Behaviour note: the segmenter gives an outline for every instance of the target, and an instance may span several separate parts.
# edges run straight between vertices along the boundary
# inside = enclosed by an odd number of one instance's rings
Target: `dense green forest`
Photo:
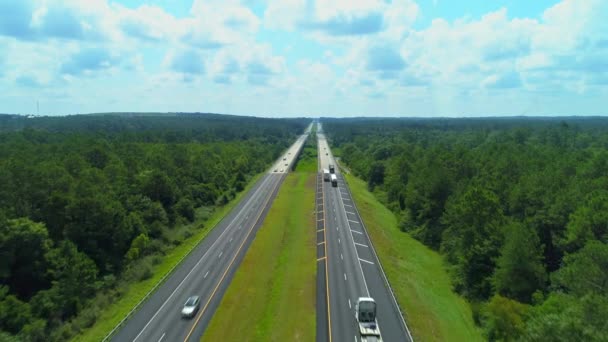
[[[173,233],[177,228],[195,220],[197,213],[209,213],[227,202],[243,189],[249,179],[269,166],[309,123],[308,119],[267,119],[218,115],[176,115],[159,116],[99,115],[29,118],[18,116],[0,115],[0,340],[21,341],[60,341],[68,339],[82,326],[65,324],[79,315],[94,297],[102,293],[117,294],[119,281],[136,281],[150,277],[150,266],[193,231],[180,230],[181,235]],[[82,324],[89,326],[95,321],[95,310],[88,310]]]
[[[454,289],[471,302],[476,323],[484,327],[488,341],[608,341],[608,120],[601,118],[490,118],[483,119],[322,119],[323,126],[344,164],[368,182],[368,187],[400,218],[400,228],[441,253],[450,267]]]

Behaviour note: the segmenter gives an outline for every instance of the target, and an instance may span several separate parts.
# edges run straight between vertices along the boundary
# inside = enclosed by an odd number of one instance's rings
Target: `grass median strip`
[[[204,223],[205,228],[198,231],[192,236],[188,238],[165,255],[162,262],[154,267],[152,277],[146,280],[128,285],[121,298],[109,305],[99,316],[94,325],[80,334],[74,337],[73,341],[101,341],[145,296],[158,282],[208,234],[223,218],[228,213],[239,203],[243,195],[249,192],[253,186],[260,178],[264,174],[258,174],[249,183],[244,190],[237,195],[234,199],[224,206],[215,211],[206,222],[194,222],[198,224]]]
[[[296,166],[296,171],[300,172],[317,173],[318,163],[317,158],[316,147],[306,146],[303,150]]]
[[[449,277],[440,255],[414,239],[410,235],[399,230],[396,218],[392,212],[381,204],[366,188],[366,182],[348,174],[346,178],[359,211],[399,304],[406,314],[406,320],[415,340],[420,341],[482,341],[481,333],[475,326],[468,303],[452,291]]]
[[[202,341],[315,341],[316,280],[316,247],[314,207],[315,184],[316,174],[295,172],[287,176],[262,226],[258,232],[203,336]]]

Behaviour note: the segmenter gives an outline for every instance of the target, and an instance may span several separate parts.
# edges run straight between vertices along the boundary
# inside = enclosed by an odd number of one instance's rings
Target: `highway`
[[[115,341],[139,341],[143,342],[182,341],[199,341],[239,265],[269,209],[285,176],[292,166],[310,131],[311,125],[256,183],[240,202],[207,236],[183,261],[166,280],[124,323],[111,338]],[[198,295],[201,299],[200,310],[192,319],[185,319],[180,316],[181,310],[188,297]]]
[[[318,332],[317,341],[360,341],[354,310],[356,301],[360,297],[373,297],[377,304],[377,319],[383,341],[390,342],[412,341],[411,336],[381,268],[379,262],[346,183],[338,169],[324,134],[317,132],[321,172],[331,164],[336,165],[335,171],[338,179],[338,187],[332,187],[330,182],[323,182],[321,202],[316,208],[323,211],[322,225],[317,225],[317,229],[323,231],[325,244],[327,280],[326,302],[330,308],[318,307],[323,301],[317,299],[317,312],[329,311],[326,336]]]

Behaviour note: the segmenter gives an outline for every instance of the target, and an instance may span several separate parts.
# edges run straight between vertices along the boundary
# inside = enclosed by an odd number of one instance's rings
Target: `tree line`
[[[18,116],[0,116],[0,340],[31,341],[67,340],[81,329],[94,323],[97,310],[84,310],[96,296],[116,297],[120,295],[120,283],[145,279],[151,276],[151,263],[158,263],[163,254],[202,226],[186,230],[177,230],[226,203],[242,190],[251,177],[267,168],[306,126],[310,120],[294,119],[286,120],[214,115],[167,115],[163,116],[99,115],[29,118]]]
[[[605,341],[608,334],[608,208],[608,119],[584,118],[396,119],[323,119],[324,128],[343,162],[357,175],[367,181],[369,189],[398,216],[401,229],[442,254],[450,268],[454,289],[472,303],[475,321],[482,326],[489,341]]]

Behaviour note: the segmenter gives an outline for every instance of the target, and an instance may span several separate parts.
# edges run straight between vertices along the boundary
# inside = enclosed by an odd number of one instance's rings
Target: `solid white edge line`
[[[373,256],[376,261],[385,282],[385,284],[388,288],[390,293],[393,300],[393,303],[396,307],[401,316],[401,320],[411,342],[415,342],[412,336],[408,326],[405,320],[403,312],[400,307],[397,301],[393,290],[389,282],[381,263],[380,262],[374,247],[372,243],[368,233],[363,222],[361,222],[362,227],[366,237],[370,243],[370,247]],[[360,218],[361,216],[356,206],[354,206],[355,211]],[[347,186],[349,192],[350,194],[350,190]]]

